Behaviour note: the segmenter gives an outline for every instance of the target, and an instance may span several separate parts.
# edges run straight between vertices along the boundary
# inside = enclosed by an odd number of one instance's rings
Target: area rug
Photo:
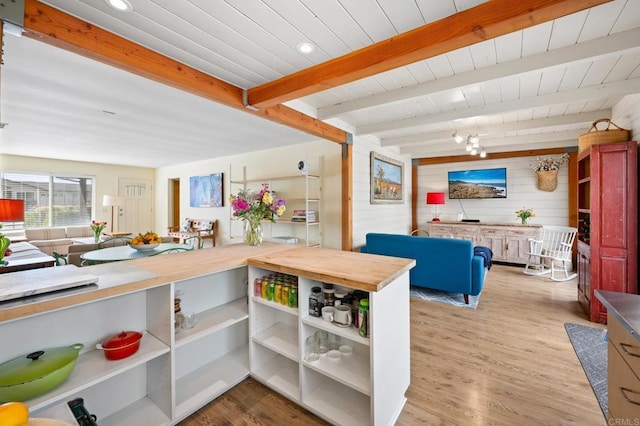
[[[607,337],[606,330],[569,323],[565,323],[564,326],[578,358],[592,387],[604,416],[607,418],[607,399],[608,395],[607,384]]]
[[[464,297],[462,293],[451,293],[438,290],[422,288],[420,287],[410,287],[410,296],[423,299],[469,309],[476,309],[478,304],[479,296],[469,296],[469,304],[465,304]]]

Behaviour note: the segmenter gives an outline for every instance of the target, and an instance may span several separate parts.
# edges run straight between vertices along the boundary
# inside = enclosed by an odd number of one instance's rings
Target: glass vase
[[[102,231],[95,230],[94,233],[94,240],[96,244],[100,242],[101,232]]]
[[[252,246],[257,246],[261,245],[263,238],[262,226],[259,218],[251,217],[246,217],[244,225],[244,239],[246,244]]]
[[[524,225],[528,224],[527,223],[527,218],[521,217],[521,223]]]

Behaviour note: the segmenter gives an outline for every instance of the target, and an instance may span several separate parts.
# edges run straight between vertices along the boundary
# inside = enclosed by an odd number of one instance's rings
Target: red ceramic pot
[[[138,351],[142,337],[143,337],[144,333],[133,331],[122,331],[122,332],[108,338],[101,344],[96,345],[97,348],[103,350],[106,358],[110,360],[116,360],[125,358],[133,354]]]

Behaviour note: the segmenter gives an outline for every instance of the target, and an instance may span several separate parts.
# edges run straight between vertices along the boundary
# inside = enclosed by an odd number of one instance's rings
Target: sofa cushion
[[[191,227],[191,219],[187,218],[184,218],[180,225],[180,232],[189,232],[192,230]]]
[[[30,240],[29,243],[35,246],[40,250],[48,255],[53,256],[54,251],[63,255],[66,255],[68,251],[68,247],[73,244],[73,240],[65,238],[58,238],[60,239],[38,240]]]
[[[25,229],[25,236],[29,241],[34,240],[45,240],[62,239],[67,238],[66,232],[66,228],[40,228],[36,229]]]
[[[192,220],[192,225],[193,229],[204,230],[211,230],[213,226],[213,221],[211,220]]]
[[[94,235],[93,231],[89,225],[82,225],[80,226],[68,226],[66,229],[66,235],[68,238],[91,237]]]

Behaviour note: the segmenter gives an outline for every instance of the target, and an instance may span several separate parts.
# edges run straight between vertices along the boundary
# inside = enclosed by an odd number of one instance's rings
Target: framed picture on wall
[[[404,182],[403,163],[393,159],[383,156],[372,151],[370,155],[370,204],[378,204],[403,203]]]
[[[214,173],[206,176],[192,176],[189,181],[190,191],[190,207],[223,207],[223,173]]]

